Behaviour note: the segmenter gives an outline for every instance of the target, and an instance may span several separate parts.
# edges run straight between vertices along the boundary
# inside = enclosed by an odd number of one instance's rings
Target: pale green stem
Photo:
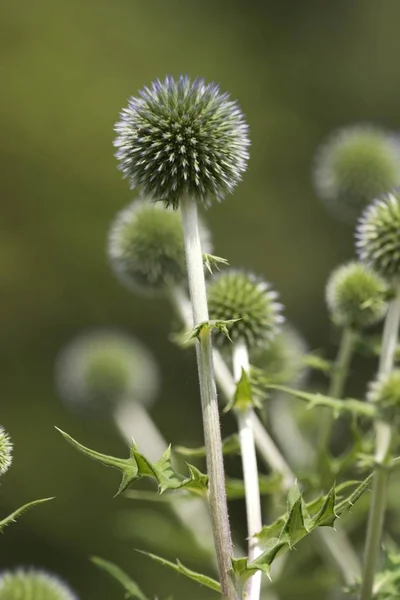
[[[245,408],[235,410],[237,417],[245,491],[248,541],[248,558],[249,562],[253,561],[262,553],[262,549],[254,536],[262,530],[262,520],[257,461],[252,423],[253,407],[250,405]],[[240,381],[243,369],[248,375],[250,369],[248,351],[245,343],[241,341],[235,344],[233,348],[233,368],[234,378],[236,382]],[[246,585],[246,600],[259,600],[261,589],[261,571],[259,571],[249,579]]]
[[[213,367],[211,333],[210,328],[206,327],[201,330],[199,337],[196,341],[196,349],[206,453],[207,470],[209,478],[209,503],[222,591],[223,600],[237,600],[238,596],[232,576],[232,568],[231,559],[233,552],[227,505],[220,424],[217,395]],[[193,323],[195,327],[209,320],[201,244],[199,234],[197,206],[194,200],[186,197],[182,199],[180,204],[184,236],[189,286],[193,315]]]
[[[378,420],[375,426],[376,437],[375,456],[376,469],[374,477],[368,522],[363,571],[363,576],[360,596],[360,600],[371,600],[373,593],[373,588],[381,541],[384,517],[386,507],[387,491],[389,472],[385,465],[390,449],[392,435],[391,424]],[[396,295],[395,299],[391,301],[385,321],[378,373],[378,378],[390,374],[393,367],[400,322],[400,285],[397,285]]]
[[[342,398],[345,385],[348,377],[350,364],[354,353],[357,336],[356,332],[350,328],[345,328],[342,333],[340,344],[332,375],[328,392],[328,396],[335,398]],[[324,409],[319,427],[319,443],[318,445],[320,454],[324,453],[328,450],[334,421],[333,412],[328,409]]]

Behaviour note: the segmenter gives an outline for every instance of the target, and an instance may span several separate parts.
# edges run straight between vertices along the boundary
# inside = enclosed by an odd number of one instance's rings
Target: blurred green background
[[[164,508],[152,516],[147,505],[112,498],[117,486],[117,475],[78,456],[52,428],[56,424],[94,448],[123,456],[126,451],[112,424],[99,420],[79,419],[65,411],[54,390],[53,365],[58,351],[71,337],[90,327],[116,325],[137,336],[151,349],[160,365],[163,382],[159,400],[151,413],[167,439],[176,443],[198,445],[202,440],[194,358],[169,342],[171,311],[163,300],[147,301],[129,294],[115,281],[108,267],[105,250],[108,227],[116,212],[133,198],[113,159],[113,125],[128,97],[156,78],[183,73],[214,81],[238,99],[250,123],[252,144],[249,170],[234,195],[205,215],[212,229],[216,253],[266,276],[280,292],[289,319],[303,332],[311,348],[325,346],[332,356],[335,342],[323,302],[324,286],[330,269],[353,255],[352,228],[333,220],[314,194],[311,175],[315,149],[334,128],[357,122],[372,122],[395,130],[399,128],[400,57],[400,4],[397,0],[275,1],[246,0],[159,1],[107,0],[88,1],[24,0],[3,4],[0,37],[2,53],[1,152],[0,284],[1,420],[15,443],[15,461],[0,488],[1,515],[34,498],[56,495],[53,503],[35,509],[6,531],[0,542],[0,567],[33,564],[59,573],[78,591],[81,600],[123,598],[123,592],[87,561],[91,553],[115,560],[135,577],[146,591],[162,598],[210,598],[214,596],[134,554],[134,547],[154,548],[151,538],[167,524]],[[239,537],[244,535],[244,509],[240,502],[232,506],[232,524]],[[120,510],[132,512],[130,529],[116,527]],[[306,586],[283,598],[314,598]],[[223,417],[224,432],[232,430],[231,417]],[[178,523],[171,522],[170,536],[177,535]],[[236,461],[227,466],[239,475]]]

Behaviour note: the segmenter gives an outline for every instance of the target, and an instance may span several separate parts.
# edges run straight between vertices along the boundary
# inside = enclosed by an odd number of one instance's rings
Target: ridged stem
[[[196,349],[206,453],[207,471],[209,478],[209,503],[223,599],[228,600],[237,600],[238,596],[232,576],[232,570],[231,559],[233,552],[227,505],[219,413],[212,357],[211,331],[208,327],[204,327],[196,340]],[[180,205],[184,236],[190,296],[192,307],[194,327],[209,321],[202,252],[199,233],[197,207],[195,201],[185,196],[181,201]]]
[[[375,448],[375,461],[376,467],[373,484],[367,531],[363,570],[363,576],[360,595],[360,600],[370,600],[373,595],[373,588],[381,541],[384,517],[386,507],[389,472],[385,465],[390,449],[392,435],[391,424],[378,420],[375,426],[376,439]],[[390,374],[393,367],[400,322],[400,286],[398,283],[395,299],[390,302],[385,322],[382,343],[378,374],[378,378]]]
[[[253,429],[253,417],[254,411],[251,405],[244,408],[239,408],[235,411],[237,418],[245,492],[248,542],[248,562],[255,560],[262,552],[255,536],[262,529],[262,519],[257,461]],[[240,381],[243,369],[248,374],[250,368],[248,352],[245,342],[241,341],[235,344],[233,348],[233,368],[234,378],[236,382]],[[246,582],[246,600],[259,600],[261,591],[261,570],[254,575]]]

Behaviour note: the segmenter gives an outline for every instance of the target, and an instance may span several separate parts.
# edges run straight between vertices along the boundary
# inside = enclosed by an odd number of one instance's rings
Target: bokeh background
[[[400,71],[398,67],[400,4],[397,0],[271,1],[99,0],[95,1],[24,0],[3,4],[0,28],[2,100],[1,104],[0,339],[1,422],[11,434],[15,445],[15,461],[0,488],[1,515],[36,497],[57,496],[53,503],[31,510],[0,539],[0,567],[33,564],[57,572],[74,586],[82,600],[123,598],[122,590],[90,564],[87,557],[93,553],[116,561],[129,572],[150,596],[203,599],[213,596],[134,553],[135,546],[153,550],[153,539],[163,531],[178,547],[170,551],[185,559],[185,540],[167,508],[154,509],[144,503],[112,498],[118,483],[117,474],[91,463],[72,450],[52,427],[56,424],[94,448],[122,456],[127,450],[110,422],[78,418],[64,409],[54,389],[54,360],[60,348],[73,336],[90,327],[116,326],[138,337],[153,353],[161,368],[162,388],[151,415],[169,441],[198,446],[202,436],[193,356],[170,343],[171,310],[163,300],[144,300],[128,293],[112,278],[104,249],[111,219],[133,196],[117,170],[113,152],[113,125],[128,97],[155,78],[184,73],[214,81],[240,101],[251,128],[251,160],[246,177],[233,196],[207,212],[217,253],[235,264],[265,275],[280,292],[289,320],[302,331],[311,348],[326,348],[326,356],[333,356],[336,337],[329,323],[323,299],[325,281],[332,267],[353,256],[352,228],[333,219],[316,197],[312,183],[312,167],[316,148],[334,128],[357,122],[372,122],[394,130],[400,129]],[[296,594],[283,590],[282,598],[322,598],[324,590],[302,584]],[[363,362],[350,385],[352,393],[362,394],[371,364]],[[232,505],[232,524],[239,537],[244,535],[244,511],[241,501]],[[224,417],[224,432],[234,430],[230,417]],[[240,474],[235,460],[227,468]]]

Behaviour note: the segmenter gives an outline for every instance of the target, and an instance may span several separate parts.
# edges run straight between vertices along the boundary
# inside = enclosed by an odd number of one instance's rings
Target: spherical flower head
[[[153,402],[158,391],[159,377],[157,367],[152,357],[139,341],[118,332],[101,330],[85,334],[73,340],[61,351],[56,364],[56,385],[61,397],[69,407],[79,411],[106,414],[112,413],[118,404],[127,401],[136,401],[148,406]]]
[[[384,279],[366,265],[354,261],[340,266],[334,270],[328,280],[326,288],[326,300],[331,317],[335,324],[341,327],[359,330],[379,322],[385,316],[387,309],[387,299],[388,287]]]
[[[232,269],[223,272],[213,277],[209,284],[207,293],[210,319],[215,320],[224,320],[239,319],[229,326],[229,333],[233,342],[244,341],[249,348],[257,346],[268,346],[277,334],[280,326],[284,319],[281,313],[283,306],[277,302],[278,294],[272,290],[269,284],[252,274]],[[230,343],[229,339],[221,334],[216,337],[216,342],[223,346]]]
[[[0,426],[0,476],[5,474],[11,465],[12,461],[12,452],[13,446],[9,436],[2,426]]]
[[[78,600],[78,598],[68,586],[57,577],[39,569],[30,568],[28,569],[18,569],[14,571],[5,571],[0,574],[0,600]]]
[[[400,369],[395,369],[388,374],[378,377],[378,379],[370,384],[367,399],[378,404],[384,417],[392,421],[396,419],[397,421],[400,414]]]
[[[356,247],[360,260],[368,264],[383,276],[390,280],[400,277],[400,190],[395,190],[373,202],[366,208],[359,221],[356,233]]]
[[[171,210],[164,210],[161,205],[152,203],[146,200],[140,200],[134,202],[118,214],[111,227],[109,238],[108,251],[111,267],[120,282],[129,289],[145,295],[161,293],[174,286],[186,284],[187,278],[184,240],[181,216],[178,212]],[[210,234],[200,219],[200,233],[203,252],[211,253]]]
[[[382,130],[372,126],[365,125],[339,129],[328,141],[317,154],[315,174],[315,183],[318,194],[333,212],[346,219],[357,217],[366,204],[383,193],[389,192],[393,188],[400,185],[400,146],[397,140]]]
[[[207,206],[215,199],[220,200],[236,186],[247,166],[249,141],[247,124],[239,107],[227,94],[223,94],[215,84],[207,84],[201,79],[194,80],[181,76],[178,80],[168,77],[163,81],[158,80],[138,93],[140,97],[130,97],[127,108],[122,110],[119,121],[115,128],[118,135],[115,142],[119,167],[129,182],[132,189],[138,188],[155,201],[162,201],[167,205],[177,209],[183,196],[188,195]]]

